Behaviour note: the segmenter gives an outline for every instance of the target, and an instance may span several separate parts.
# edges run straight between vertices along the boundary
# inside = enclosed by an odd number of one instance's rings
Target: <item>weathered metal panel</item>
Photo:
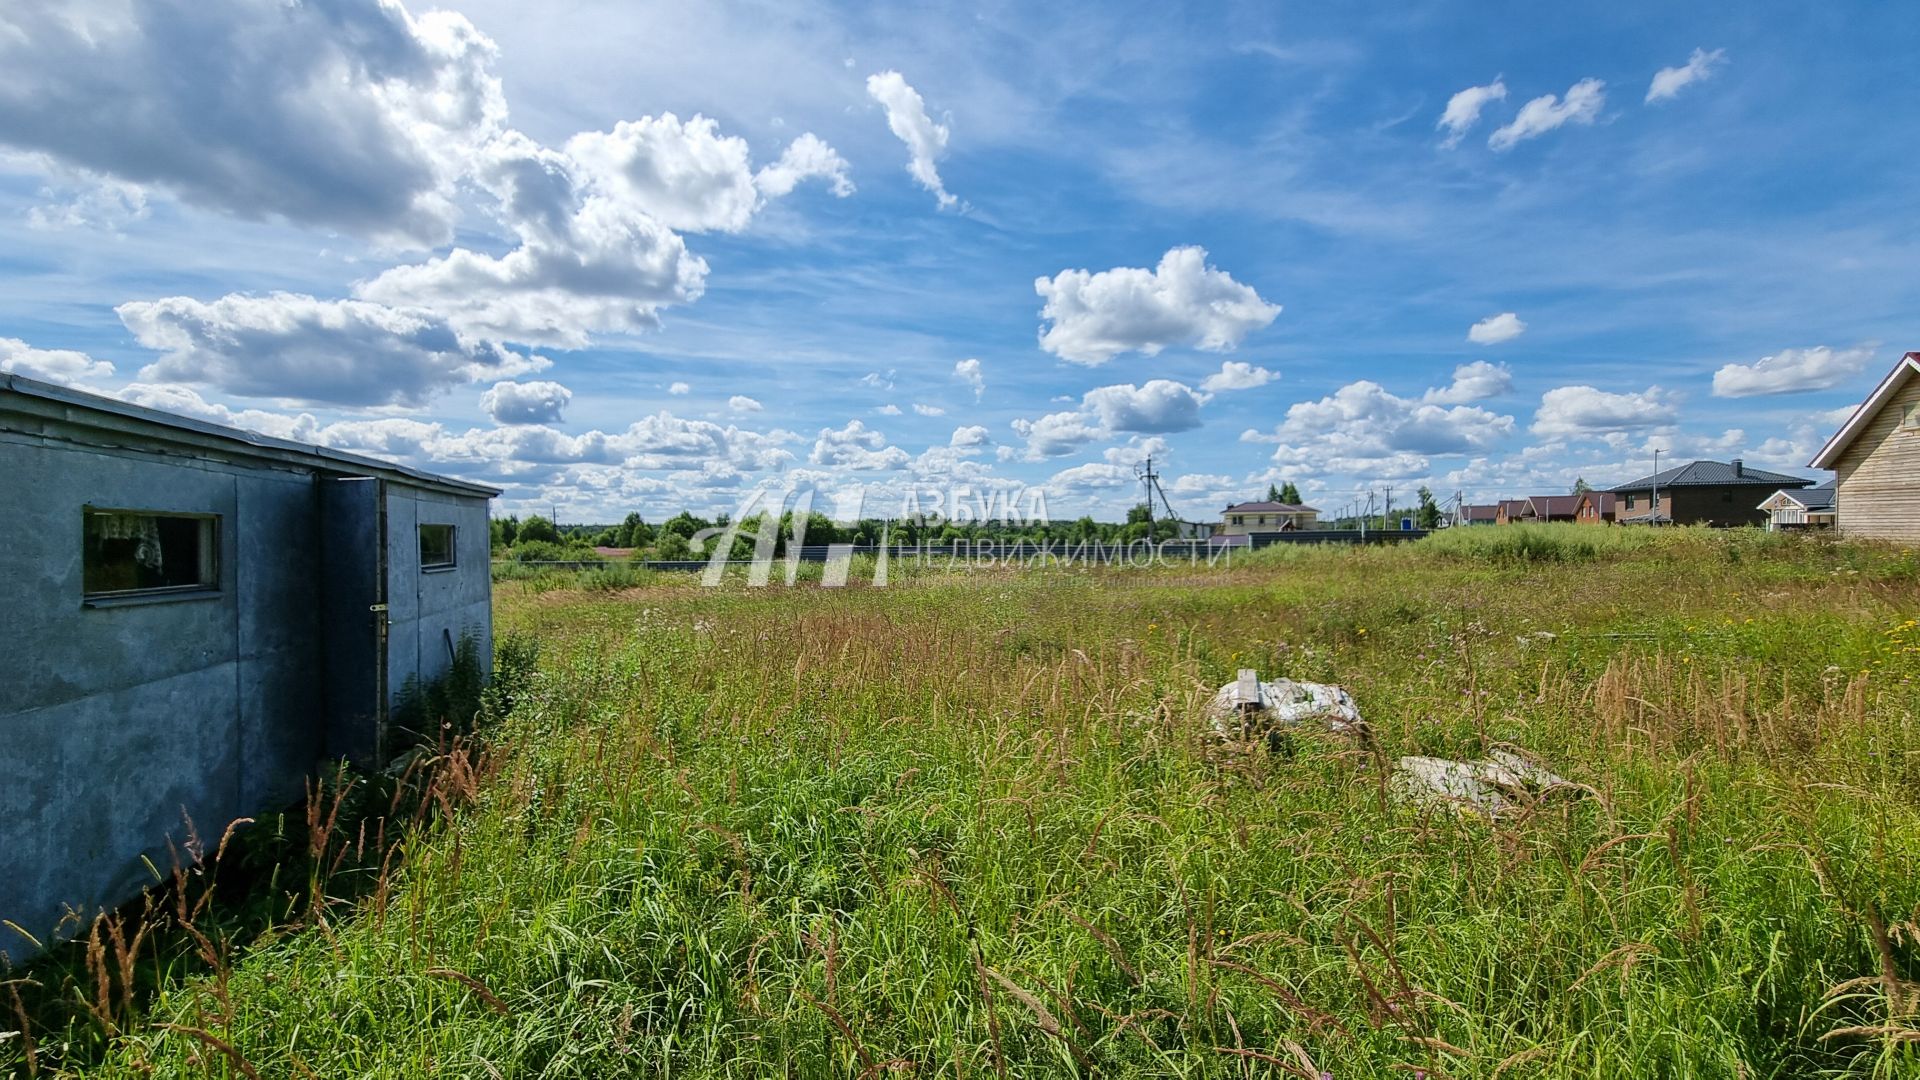
[[[379,629],[386,616],[380,553],[385,481],[372,478],[332,478],[321,481],[319,566],[323,585],[321,611],[326,718],[324,747],[326,755],[370,766],[379,761],[385,717],[382,686],[383,649]]]

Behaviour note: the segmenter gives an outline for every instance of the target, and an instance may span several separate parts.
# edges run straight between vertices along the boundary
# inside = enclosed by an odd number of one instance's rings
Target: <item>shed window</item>
[[[420,524],[418,528],[420,564],[423,570],[444,569],[453,567],[456,563],[454,536],[455,526],[448,524]]]
[[[216,515],[190,515],[88,508],[83,511],[83,592],[88,597],[214,589],[218,587]]]
[[[1900,427],[1905,430],[1920,430],[1920,403],[1911,403],[1903,406],[1902,410]]]

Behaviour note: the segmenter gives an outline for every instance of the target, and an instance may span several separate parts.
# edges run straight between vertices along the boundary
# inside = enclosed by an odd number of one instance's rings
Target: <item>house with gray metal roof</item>
[[[1836,490],[1834,482],[1830,480],[1817,486],[1800,489],[1784,489],[1776,491],[1760,504],[1759,509],[1767,513],[1766,528],[1771,531],[1832,528],[1835,524]]]
[[[1759,500],[1772,491],[1810,487],[1814,480],[1746,466],[1738,457],[1730,462],[1699,460],[1609,488],[1608,492],[1616,496],[1616,522],[1620,524],[1700,524],[1717,527],[1764,524],[1767,515],[1756,507]]]
[[[483,665],[491,660],[488,506],[497,489],[373,459],[229,428],[0,372],[0,478],[10,530],[0,556],[0,651],[10,662],[0,692],[0,952],[15,961],[86,928],[94,914],[137,895],[189,830],[216,839],[233,820],[297,803],[318,763],[344,758],[375,766],[388,754],[391,709],[408,685],[448,672],[461,639],[472,639]]]

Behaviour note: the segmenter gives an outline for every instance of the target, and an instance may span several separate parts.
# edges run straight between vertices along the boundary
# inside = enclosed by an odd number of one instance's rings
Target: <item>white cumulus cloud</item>
[[[1724,63],[1726,54],[1724,49],[1705,50],[1696,47],[1691,53],[1688,62],[1682,66],[1661,68],[1652,78],[1643,102],[1650,103],[1673,99],[1685,88],[1693,83],[1706,80],[1711,76],[1715,68]]]
[[[1154,435],[1190,430],[1200,426],[1200,408],[1210,397],[1176,381],[1156,378],[1141,385],[1119,384],[1097,388],[1084,394],[1078,409],[1047,414],[1035,420],[1015,419],[1011,427],[1026,441],[1025,460],[1035,461],[1071,453],[1088,442],[1121,434]]]
[[[1434,404],[1464,404],[1482,401],[1505,394],[1512,389],[1513,381],[1510,369],[1504,365],[1498,365],[1485,361],[1476,361],[1456,367],[1449,387],[1429,389],[1422,400]]]
[[[756,173],[751,169],[750,150],[744,139],[720,134],[716,121],[698,114],[684,122],[670,112],[616,123],[610,131],[577,133],[565,143],[564,153],[596,194],[636,207],[672,229],[686,232],[741,231],[769,197],[787,196],[805,178],[828,180],[837,195],[852,194],[845,161],[827,144],[809,132],[794,140],[776,163]]]
[[[1448,148],[1456,147],[1466,133],[1476,124],[1485,106],[1492,102],[1507,98],[1507,89],[1502,79],[1496,78],[1492,83],[1482,86],[1472,86],[1457,92],[1451,97],[1435,128],[1449,132],[1442,145]]]
[[[485,378],[511,377],[545,369],[550,361],[463,335],[443,317],[424,310],[394,308],[358,300],[324,300],[301,294],[275,293],[258,296],[233,294],[209,303],[185,297],[125,303],[115,311],[140,343],[165,355],[139,373],[142,380],[213,386],[235,394],[347,405],[421,405],[438,391]]]
[[[1155,378],[1136,388],[1133,384],[1121,384],[1097,388],[1084,395],[1083,404],[1099,421],[1104,431],[1119,433],[1166,433],[1190,430],[1200,425],[1199,410],[1205,399],[1183,383]]]
[[[572,392],[562,384],[550,381],[532,381],[526,382],[500,381],[481,394],[480,405],[498,424],[544,424],[560,422],[566,406],[572,398]]]
[[[1495,130],[1489,139],[1489,146],[1496,151],[1505,151],[1522,141],[1536,137],[1570,123],[1590,125],[1596,120],[1605,102],[1604,81],[1587,77],[1573,85],[1562,99],[1550,93],[1528,101],[1509,124]]]
[[[1525,332],[1527,324],[1511,311],[1486,318],[1470,326],[1467,338],[1474,343],[1488,345],[1501,343],[1515,339]]]
[[[257,3],[250,0],[147,0],[137,3],[12,3],[0,8],[0,142],[72,167],[169,192],[186,202],[240,218],[277,218],[397,243],[431,245],[450,239],[456,215],[455,188],[475,151],[504,126],[506,106],[493,65],[497,50],[463,15],[445,10],[412,15],[399,3]]]
[[[1259,387],[1277,379],[1277,374],[1265,368],[1239,361],[1224,361],[1219,372],[1207,376],[1202,382],[1202,389],[1210,393],[1246,390]]]
[[[932,417],[944,415],[946,411],[943,407],[919,403],[914,403],[912,407],[915,413],[921,416]]]
[[[855,187],[848,175],[850,165],[829,145],[808,131],[792,141],[775,163],[764,167],[755,175],[754,183],[768,197],[780,197],[791,193],[801,181],[818,178],[825,181],[834,195],[844,198],[854,193]]]
[[[668,388],[668,394],[676,396],[683,396],[689,394],[691,389],[690,385],[683,381],[677,381],[670,384]]]
[[[1262,299],[1253,288],[1206,264],[1207,253],[1202,247],[1192,246],[1169,249],[1154,270],[1125,266],[1090,274],[1087,270],[1065,270],[1051,278],[1037,278],[1034,289],[1046,301],[1040,316],[1049,323],[1039,336],[1041,347],[1065,360],[1090,366],[1104,363],[1123,352],[1136,351],[1151,356],[1170,346],[1190,346],[1217,353],[1235,348],[1249,333],[1269,325],[1283,309]]]
[[[32,347],[21,339],[0,337],[0,370],[47,382],[66,385],[112,376],[115,369],[110,362],[95,359],[87,354],[70,350],[45,350]]]
[[[762,411],[764,407],[758,400],[745,395],[732,395],[727,402],[730,410],[737,413]]]
[[[1269,434],[1250,431],[1242,435],[1244,441],[1277,443],[1272,461],[1285,467],[1385,479],[1416,477],[1429,468],[1430,456],[1464,454],[1485,449],[1514,433],[1514,418],[1471,403],[1504,389],[1503,370],[1480,362],[1457,368],[1450,386],[1427,389],[1418,399],[1396,395],[1371,379],[1352,382],[1321,399],[1293,403],[1282,422]]]
[[[820,429],[808,459],[811,464],[860,471],[880,471],[901,469],[909,463],[911,457],[903,449],[888,444],[882,432],[866,427],[862,421],[854,419],[841,429]]]
[[[1678,419],[1678,399],[1656,385],[1642,392],[1611,393],[1588,385],[1575,385],[1552,389],[1543,394],[1531,428],[1534,434],[1549,438],[1588,437],[1666,426]]]
[[[868,95],[884,108],[890,130],[909,148],[908,171],[922,187],[934,194],[942,207],[954,207],[959,200],[947,191],[937,169],[936,162],[945,155],[949,137],[949,127],[934,122],[928,114],[922,97],[898,71],[889,70],[870,75],[866,82]]]
[[[954,368],[954,377],[967,384],[973,390],[976,401],[980,400],[986,386],[980,360],[973,358],[957,361]]]
[[[1874,356],[1874,347],[1868,346],[1837,350],[1824,346],[1802,349],[1785,349],[1749,365],[1729,363],[1718,369],[1713,376],[1714,396],[1734,398],[1830,389],[1858,376]]]

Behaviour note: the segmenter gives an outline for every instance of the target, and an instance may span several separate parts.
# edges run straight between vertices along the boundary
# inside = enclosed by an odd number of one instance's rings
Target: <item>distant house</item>
[[[1920,378],[1920,352],[1908,352],[1810,463],[1812,467],[1834,471],[1836,529],[1846,535],[1920,541]]]
[[[1495,516],[1495,523],[1500,525],[1517,524],[1523,520],[1528,501],[1524,499],[1500,500],[1496,505]]]
[[[1558,496],[1532,496],[1525,499],[1520,518],[1524,523],[1535,523],[1561,521],[1570,522],[1575,520],[1579,495],[1562,495]]]
[[[1472,505],[1462,504],[1458,509],[1456,521],[1460,525],[1491,525],[1497,522],[1499,506],[1495,504]]]
[[[1258,501],[1230,505],[1223,512],[1222,520],[1213,530],[1215,536],[1250,535],[1256,533],[1308,530],[1316,527],[1318,510],[1310,506],[1272,501]]]
[[[1830,481],[1817,486],[1795,490],[1779,490],[1760,504],[1759,509],[1768,513],[1767,527],[1769,531],[1793,529],[1831,529],[1835,523],[1835,485]]]
[[[1618,497],[1610,492],[1588,490],[1582,492],[1577,498],[1574,520],[1582,524],[1613,524],[1616,519]]]
[[[1767,493],[1783,489],[1796,490],[1813,485],[1813,480],[1744,466],[1741,458],[1726,463],[1700,460],[1607,489],[1618,497],[1615,520],[1620,524],[1702,524],[1715,527],[1765,524],[1768,515],[1757,506]]]

